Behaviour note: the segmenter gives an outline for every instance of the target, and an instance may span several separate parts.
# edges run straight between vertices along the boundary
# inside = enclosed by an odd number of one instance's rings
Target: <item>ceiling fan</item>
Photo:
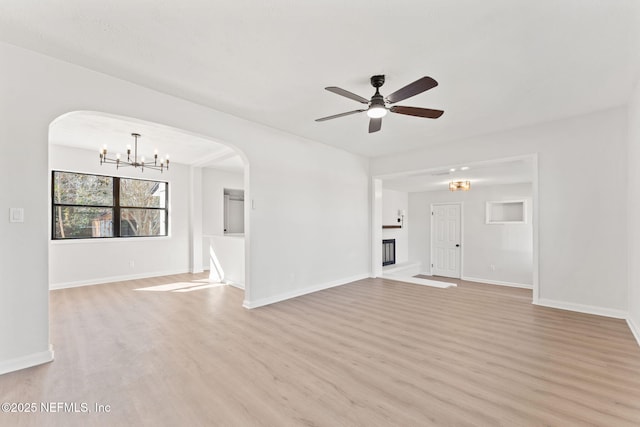
[[[369,126],[369,133],[378,132],[381,128],[382,118],[389,112],[420,117],[436,119],[442,115],[444,111],[438,110],[404,106],[390,106],[390,105],[424,92],[437,86],[438,84],[433,78],[425,76],[413,82],[394,92],[385,98],[379,93],[379,89],[385,82],[385,75],[376,75],[371,77],[371,84],[376,90],[375,94],[369,100],[346,90],[333,86],[325,88],[326,90],[359,102],[364,104],[368,104],[368,108],[356,110],[316,119],[317,122],[329,120],[366,111],[370,119]]]

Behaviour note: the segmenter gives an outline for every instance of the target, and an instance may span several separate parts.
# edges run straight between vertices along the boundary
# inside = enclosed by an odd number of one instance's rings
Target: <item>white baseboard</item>
[[[0,361],[0,375],[7,373],[12,372],[50,362],[54,360],[54,352],[52,346],[49,344],[49,349],[45,351],[4,361]]]
[[[54,283],[50,284],[49,289],[52,290],[77,287],[102,284],[124,281],[155,277],[189,273],[189,269],[184,269],[180,270],[169,270],[157,272],[152,272],[130,275],[114,276],[102,278],[60,283]]]
[[[612,309],[601,307],[558,301],[541,298],[536,302],[532,303],[536,305],[572,311],[620,319],[627,319],[627,312],[622,310]]]
[[[230,286],[236,287],[236,288],[244,290],[245,288],[245,287],[244,283],[235,282],[228,280],[223,280],[224,283]]]
[[[640,327],[629,315],[626,320],[629,327],[632,333],[638,344],[639,346],[640,344]]]
[[[533,289],[532,285],[518,283],[512,282],[501,281],[472,277],[462,276],[460,279],[473,282],[490,284],[495,285],[512,287],[529,289]]]
[[[291,291],[252,301],[246,300],[243,303],[243,307],[250,309],[268,305],[304,295],[342,285],[370,277],[370,273],[367,273],[358,275],[312,286],[305,288]]]

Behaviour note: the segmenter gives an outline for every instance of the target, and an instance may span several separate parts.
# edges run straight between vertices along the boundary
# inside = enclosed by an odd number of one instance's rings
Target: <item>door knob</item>
[[[460,245],[458,244],[456,244],[456,247],[460,247]]]

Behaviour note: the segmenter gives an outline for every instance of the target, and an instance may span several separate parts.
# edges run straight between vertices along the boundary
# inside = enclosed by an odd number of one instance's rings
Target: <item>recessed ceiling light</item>
[[[451,168],[450,171],[450,172],[454,172],[457,170],[455,168]]]
[[[469,167],[465,166],[460,168],[462,169],[460,170],[464,171],[469,169]]]

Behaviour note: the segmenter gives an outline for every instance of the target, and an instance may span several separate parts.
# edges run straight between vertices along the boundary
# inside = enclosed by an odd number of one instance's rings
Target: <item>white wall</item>
[[[387,189],[383,189],[382,194],[382,225],[402,225],[398,221],[398,210],[405,210],[404,226],[399,229],[382,229],[382,239],[396,239],[396,264],[404,263],[409,260],[409,223],[408,200],[408,193]]]
[[[170,126],[226,143],[241,150],[248,161],[248,200],[255,200],[255,210],[249,210],[245,232],[247,236],[247,276],[246,305],[255,306],[366,276],[370,270],[368,188],[368,161],[361,157],[133,84],[19,48],[0,43],[0,140],[3,146],[0,166],[6,179],[0,180],[0,211],[8,215],[9,206],[25,208],[25,223],[9,223],[6,215],[0,223],[0,281],[0,373],[50,360],[48,325],[48,202],[48,135],[50,122],[65,113],[82,110],[104,112]]]
[[[622,317],[626,316],[627,304],[627,214],[625,209],[627,197],[626,181],[627,175],[627,108],[619,108],[586,115],[448,143],[412,152],[371,160],[371,171],[374,176],[407,171],[421,170],[448,165],[470,163],[538,153],[539,195],[539,303]]]
[[[640,162],[640,80],[633,92],[629,110],[628,158],[628,216],[629,220],[628,241],[628,272],[629,276],[628,297],[629,323],[640,345],[640,226],[638,220],[640,216],[640,170],[638,166]]]
[[[469,192],[434,191],[409,194],[409,210],[412,220],[411,232],[409,236],[409,246],[410,260],[422,263],[424,273],[430,273],[431,203],[463,202],[462,273],[463,278],[478,279],[491,282],[531,286],[533,277],[532,264],[533,237],[532,224],[532,185],[526,183],[483,187],[474,186]],[[527,222],[523,224],[486,224],[485,217],[486,201],[506,201],[508,200],[527,200]],[[496,270],[490,269],[492,264]]]
[[[169,173],[162,173],[149,170],[142,173],[122,168],[117,171],[114,165],[100,165],[95,151],[51,145],[49,153],[51,170],[57,170],[165,181],[169,183],[169,212],[170,224],[169,237],[108,239],[89,240],[50,241],[49,258],[49,279],[51,288],[124,280],[134,277],[147,277],[153,275],[183,273],[189,271],[189,168],[179,164],[173,164]]]
[[[245,267],[244,244],[244,237],[236,235],[234,236],[227,235],[225,236],[211,236],[205,239],[209,244],[208,249],[210,250],[209,263],[213,265],[210,275],[210,280],[220,281],[244,289],[245,285]]]
[[[207,258],[202,257],[201,249],[203,245],[203,232],[202,234],[203,221],[202,212],[203,214],[202,189],[202,168],[190,166],[189,169],[189,244],[189,252],[190,262],[189,271],[192,273],[199,273],[203,271],[203,263]]]

